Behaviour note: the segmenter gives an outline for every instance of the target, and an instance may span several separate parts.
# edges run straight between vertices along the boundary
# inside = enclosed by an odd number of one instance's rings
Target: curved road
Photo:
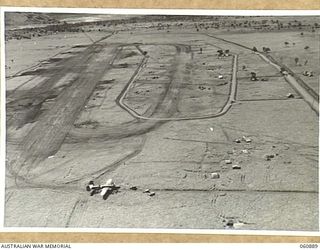
[[[161,121],[176,121],[185,120],[204,119],[218,117],[226,113],[231,107],[233,103],[236,99],[237,85],[237,77],[238,59],[238,55],[233,55],[233,63],[232,78],[229,95],[227,102],[219,112],[215,114],[202,116],[186,117],[171,117],[165,118],[147,117],[139,114],[129,106],[123,102],[126,95],[130,89],[141,69],[147,60],[146,56],[141,62],[138,68],[133,75],[128,83],[118,97],[117,100],[118,105],[127,111],[129,114],[138,119],[148,120]]]

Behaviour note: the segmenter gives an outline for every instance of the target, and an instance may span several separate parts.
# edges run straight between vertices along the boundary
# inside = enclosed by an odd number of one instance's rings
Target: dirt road
[[[137,113],[127,105],[123,103],[123,100],[130,89],[131,85],[135,82],[134,81],[142,66],[146,63],[147,59],[145,57],[142,61],[139,66],[139,67],[127,85],[124,90],[118,98],[117,97],[118,101],[119,106],[120,106],[128,112],[134,117],[138,119],[158,121],[178,121],[189,120],[206,119],[211,118],[218,117],[224,114],[229,110],[236,99],[237,81],[237,72],[238,68],[237,61],[238,56],[234,54],[233,61],[232,80],[230,86],[230,91],[228,100],[219,112],[215,114],[200,116],[177,117],[168,117],[164,118],[156,117],[147,117]]]
[[[16,175],[25,176],[28,172],[29,168],[35,163],[55,154],[59,149],[66,136],[73,124],[77,116],[91,94],[103,74],[109,67],[110,63],[115,55],[116,50],[112,47],[105,48],[102,42],[105,39],[101,39],[100,41],[93,44],[82,53],[79,57],[73,58],[71,66],[69,60],[62,62],[60,66],[63,70],[60,72],[55,72],[54,76],[42,84],[42,89],[49,89],[52,84],[64,77],[71,67],[78,75],[71,85],[66,88],[57,98],[55,102],[50,109],[40,117],[37,123],[24,139],[21,145],[21,152],[14,164],[10,166],[9,171]]]
[[[284,77],[293,87],[304,99],[313,110],[319,115],[319,97],[307,84],[299,83],[295,77],[287,73],[284,74]],[[277,70],[281,71],[281,66],[273,62],[266,56],[261,53],[256,53],[268,63],[275,67]]]
[[[319,115],[319,95],[311,88],[304,82],[300,79],[299,82],[297,79],[289,68],[285,67],[290,71],[290,74],[285,74],[284,77],[293,87],[304,99],[313,110]],[[262,53],[258,52],[254,52],[258,55],[269,64],[276,68],[279,71],[281,71],[281,65],[272,58],[272,60],[271,61],[270,56],[267,56]],[[224,39],[212,35],[206,34],[210,37],[238,46],[245,49],[245,50],[249,50],[252,51],[252,48],[250,48],[241,44]]]
[[[298,230],[318,230],[318,170],[317,117],[301,98],[285,98],[288,92],[296,93],[278,71],[248,49],[205,35],[188,32],[138,33],[124,31],[106,40],[69,51],[68,58],[53,62],[44,70],[35,72],[41,76],[49,77],[30,90],[16,89],[9,98],[8,109],[13,116],[8,118],[11,135],[17,132],[16,140],[8,141],[8,170],[6,182],[6,226],[126,228],[176,228]],[[111,177],[121,188],[104,201],[100,195],[90,196],[85,187],[91,179],[97,184],[104,184]],[[269,81],[250,81],[250,70],[268,77]],[[217,57],[217,48],[230,51],[230,56]],[[30,113],[29,118],[21,117],[28,108],[38,110],[37,114]],[[74,76],[70,83],[64,82],[68,73]],[[24,126],[15,126],[20,118]],[[150,189],[155,195],[149,195],[146,189]]]

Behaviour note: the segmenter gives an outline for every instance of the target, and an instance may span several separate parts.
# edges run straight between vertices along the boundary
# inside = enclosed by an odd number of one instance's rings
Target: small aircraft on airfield
[[[105,201],[109,195],[113,193],[113,191],[117,191],[120,187],[115,185],[115,184],[112,179],[110,179],[103,185],[95,185],[93,181],[90,181],[86,187],[86,189],[89,193],[90,191],[90,196],[92,196],[98,193],[102,196]]]

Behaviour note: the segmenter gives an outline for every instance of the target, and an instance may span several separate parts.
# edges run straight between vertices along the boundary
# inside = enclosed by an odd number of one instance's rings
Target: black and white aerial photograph
[[[144,14],[101,14],[41,12],[4,11],[5,83],[6,138],[5,175],[5,196],[4,227],[9,228],[134,229],[195,229],[229,231],[255,230],[319,232],[319,130],[320,16],[312,15],[182,15]]]

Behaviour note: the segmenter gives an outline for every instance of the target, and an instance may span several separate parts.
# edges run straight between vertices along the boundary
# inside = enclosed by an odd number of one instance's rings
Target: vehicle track
[[[140,114],[135,114],[134,110],[131,115],[136,119],[132,121],[124,124],[120,126],[114,126],[92,129],[76,128],[72,129],[68,135],[67,141],[72,141],[87,140],[90,138],[107,140],[128,138],[127,137],[145,134],[154,129],[162,125],[166,121],[156,120],[142,120],[136,117]],[[177,68],[181,61],[179,58],[181,51],[188,53],[190,52],[190,47],[183,45],[183,48],[177,48],[181,45],[176,45],[177,50],[177,55],[175,61],[172,66],[170,70],[170,81],[167,85],[164,93],[162,98],[158,102],[150,113],[151,116],[159,114],[169,116],[175,113],[174,106],[176,101],[175,96],[179,93],[174,89],[179,87],[176,85],[181,83],[181,81],[175,81],[174,79],[177,72]],[[120,99],[124,99],[125,95],[129,90],[134,81],[144,64],[144,60],[148,60],[148,56],[145,56],[141,62],[139,66],[126,85],[122,90],[116,100],[116,103],[127,112],[126,105],[121,106],[119,103]]]
[[[74,122],[76,118],[86,101],[91,95],[102,76],[110,67],[110,62],[116,51],[115,47],[111,49],[110,57],[102,57],[104,53],[100,52],[104,49],[104,44],[95,43],[82,53],[81,59],[76,64],[70,65],[60,65],[67,68],[71,67],[81,69],[76,80],[58,96],[51,109],[41,116],[37,123],[23,140],[20,149],[21,151],[14,163],[10,165],[10,172],[19,175],[27,175],[28,169],[38,162],[57,152]],[[47,85],[51,85],[55,79],[49,79]],[[63,71],[58,74],[64,74],[68,71]]]
[[[133,84],[136,78],[147,59],[147,56],[140,62],[139,66],[117,98],[116,103],[137,120],[119,126],[105,127],[93,129],[75,128],[69,132],[66,142],[71,141],[88,140],[89,138],[93,139],[93,138],[103,140],[121,139],[133,136],[144,134],[158,127],[163,123],[171,121],[195,120],[213,118],[221,116],[227,113],[236,99],[237,89],[237,79],[238,55],[233,55],[232,76],[232,80],[230,85],[228,99],[225,104],[218,113],[203,116],[185,117],[154,117],[158,114],[160,115],[164,112],[167,116],[174,113],[172,109],[174,108],[174,103],[178,101],[174,96],[178,94],[175,90],[170,90],[172,82],[179,82],[179,80],[172,79],[169,88],[166,89],[166,93],[163,99],[157,105],[153,113],[149,116],[141,115],[124,103],[124,99]],[[178,44],[176,46],[178,55],[174,65],[179,65],[183,60],[178,58],[180,53],[188,53],[192,50],[184,45]],[[177,69],[173,69],[173,79],[177,73]]]
[[[288,74],[284,73],[284,77],[287,82],[299,93],[311,108],[313,110],[319,115],[319,97],[312,88],[311,88],[299,78],[296,78],[293,72],[290,69],[290,74]],[[262,59],[276,68],[277,68],[280,72],[282,67],[274,61],[275,60],[271,57],[258,52],[256,52]],[[288,69],[287,66],[286,69]]]
[[[274,67],[280,72],[283,69],[291,74],[283,74],[283,76],[288,83],[299,93],[311,108],[313,110],[319,115],[319,95],[306,83],[301,79],[289,68],[285,65],[281,64],[278,62],[271,56],[265,53],[259,52],[255,52],[255,54],[259,55],[262,59]],[[252,51],[252,48],[246,46],[238,43],[221,38],[212,35],[206,34],[206,35],[215,39],[223,41],[243,48]]]
[[[49,77],[49,79],[45,79],[40,82],[34,87],[29,90],[25,91],[15,91],[11,93],[10,97],[11,101],[6,104],[7,114],[7,126],[17,126],[19,127],[33,119],[38,116],[42,103],[46,101],[50,96],[52,94],[53,86],[70,72],[75,72],[73,73],[79,74],[86,69],[88,62],[94,58],[96,52],[100,51],[103,47],[98,43],[110,37],[113,33],[100,39],[92,44],[80,54],[76,56],[71,57],[61,61],[60,64],[49,70],[44,73],[44,77],[45,76]],[[24,108],[23,112],[14,112],[18,109],[21,109],[22,106]],[[60,94],[63,89],[62,89],[59,90]],[[82,64],[78,63],[82,61]],[[26,107],[26,102],[28,104]]]
[[[218,117],[225,114],[231,107],[233,102],[236,100],[237,86],[237,70],[238,64],[237,66],[238,55],[234,55],[233,58],[232,82],[231,83],[228,99],[224,106],[222,108],[218,113],[210,115],[185,117],[170,117],[166,118],[154,117],[147,117],[139,114],[127,105],[123,103],[123,100],[128,91],[129,91],[130,87],[133,83],[137,74],[138,74],[140,70],[137,70],[132,78],[129,83],[121,93],[119,97],[118,98],[118,104],[129,113],[129,114],[138,119],[148,120],[161,121],[173,121],[190,120],[205,119]],[[141,62],[140,67],[143,66]]]

